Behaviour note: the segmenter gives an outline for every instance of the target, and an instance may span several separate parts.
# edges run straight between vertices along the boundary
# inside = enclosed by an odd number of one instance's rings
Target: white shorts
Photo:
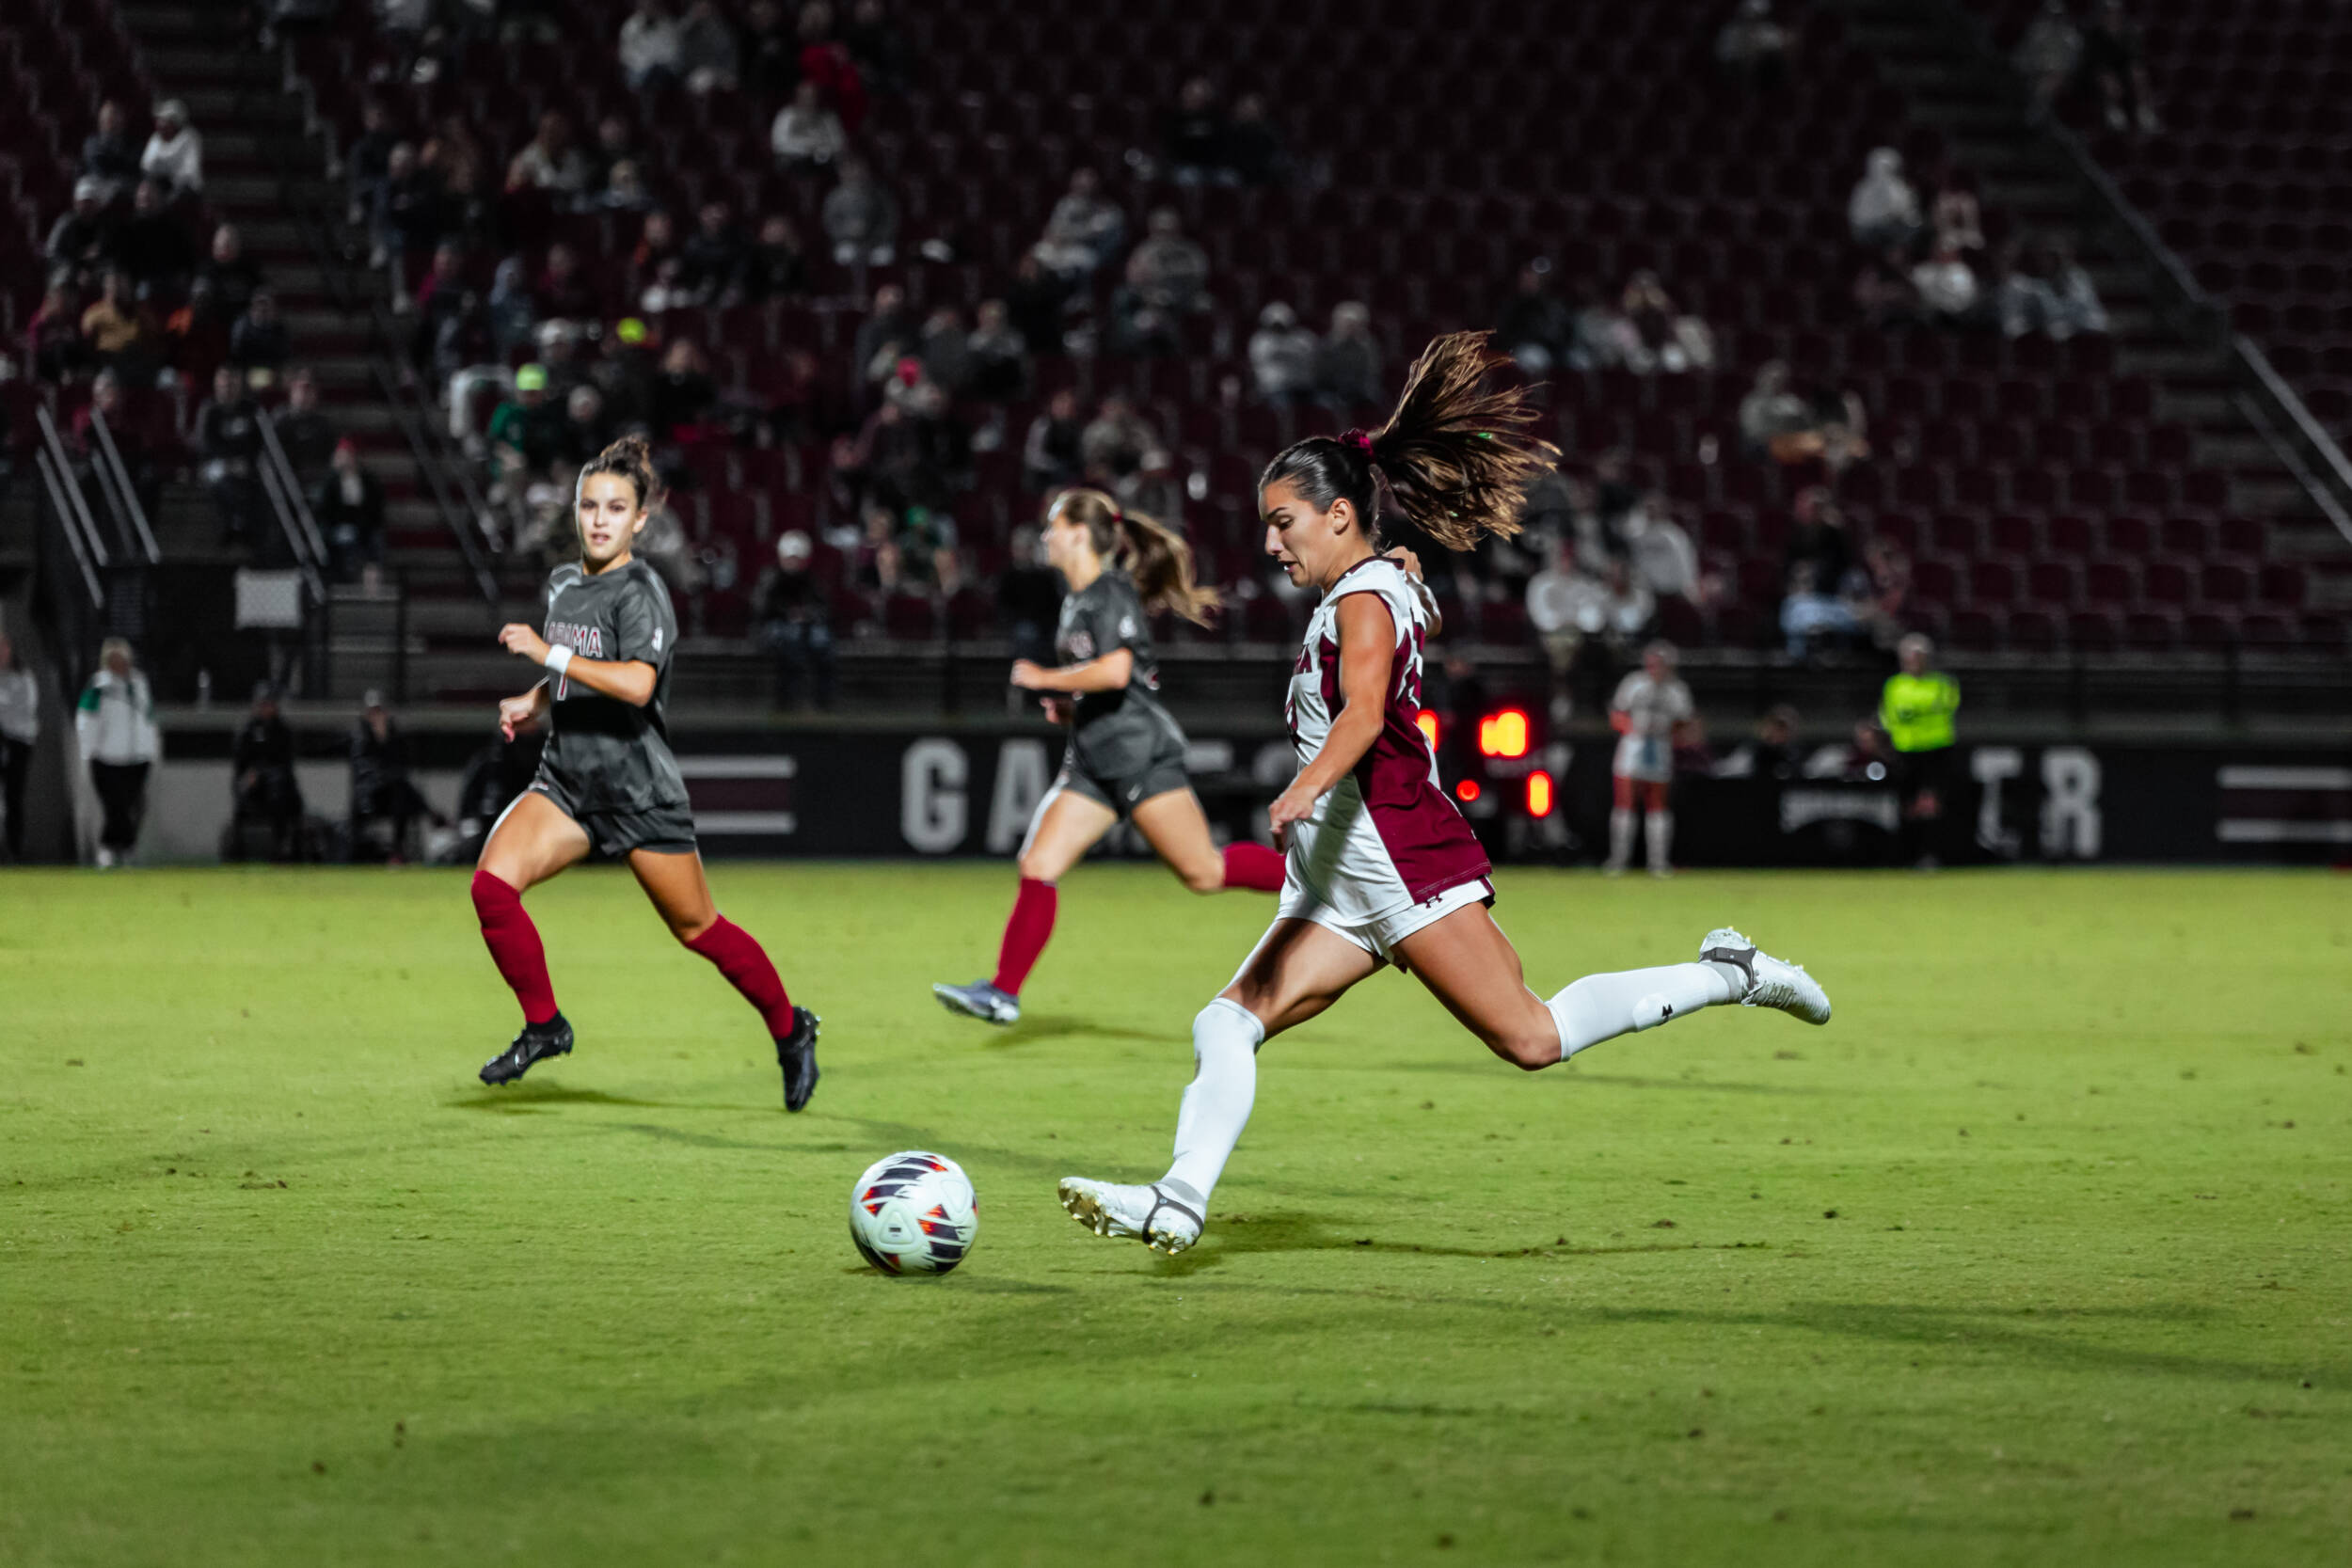
[[[1383,962],[1395,962],[1393,948],[1399,942],[1455,911],[1475,904],[1490,903],[1494,895],[1490,880],[1481,878],[1444,890],[1421,903],[1411,904],[1366,921],[1351,922],[1331,911],[1296,880],[1287,880],[1278,906],[1278,919],[1304,919],[1323,927],[1348,940]]]
[[[1674,770],[1672,751],[1665,737],[1627,735],[1621,737],[1613,759],[1613,774],[1643,783],[1671,783]]]

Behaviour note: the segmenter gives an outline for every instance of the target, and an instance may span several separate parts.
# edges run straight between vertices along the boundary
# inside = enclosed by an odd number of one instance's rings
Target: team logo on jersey
[[[1090,632],[1081,629],[1072,634],[1069,641],[1072,657],[1080,661],[1093,658],[1095,652]]]
[[[570,647],[577,654],[595,659],[603,659],[605,656],[601,626],[550,620],[547,625],[544,636],[549,643]]]

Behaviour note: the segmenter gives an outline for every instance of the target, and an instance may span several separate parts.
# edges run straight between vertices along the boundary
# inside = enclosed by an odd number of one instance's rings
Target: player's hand
[[[1279,795],[1267,810],[1272,838],[1276,847],[1288,850],[1287,832],[1292,824],[1311,816],[1314,809],[1317,797],[1304,786],[1302,782],[1295,782]]]
[[[1073,714],[1073,705],[1070,698],[1057,694],[1043,697],[1041,705],[1049,721],[1057,725],[1068,725]]]
[[[500,727],[504,739],[511,743],[517,735],[536,728],[539,719],[537,696],[535,692],[501,700],[499,706]]]
[[[1385,552],[1385,558],[1398,564],[1406,574],[1417,582],[1422,580],[1423,573],[1416,552],[1406,547],[1399,546]]]
[[[1049,689],[1043,683],[1047,673],[1045,669],[1035,661],[1027,659],[1017,659],[1013,664],[1009,677],[1011,685],[1018,689],[1041,690]]]
[[[549,645],[532,626],[519,623],[510,623],[502,626],[497,637],[500,645],[510,653],[537,664],[544,664],[549,651]]]

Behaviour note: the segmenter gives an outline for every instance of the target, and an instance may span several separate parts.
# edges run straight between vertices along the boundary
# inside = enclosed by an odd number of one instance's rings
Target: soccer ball
[[[977,1230],[977,1199],[971,1180],[955,1162],[933,1152],[912,1150],[890,1155],[868,1168],[853,1186],[850,1210],[850,1237],[866,1261],[887,1274],[945,1274],[956,1268],[972,1247]]]

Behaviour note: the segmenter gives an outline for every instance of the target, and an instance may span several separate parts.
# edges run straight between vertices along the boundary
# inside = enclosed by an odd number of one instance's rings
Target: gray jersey
[[[1158,676],[1146,615],[1131,578],[1122,570],[1108,567],[1085,588],[1063,598],[1055,647],[1059,662],[1067,667],[1103,657],[1125,647],[1135,657],[1131,681],[1125,689],[1077,694],[1073,707],[1076,727],[1089,730],[1100,721],[1122,715],[1156,724]]]
[[[541,770],[563,784],[565,794],[581,811],[596,812],[685,805],[687,791],[667,741],[663,717],[677,626],[666,585],[646,562],[634,559],[625,566],[592,577],[571,562],[554,568],[547,582],[545,640],[592,660],[649,663],[658,672],[653,696],[643,708],[593,691],[578,683],[553,676],[553,705]]]

